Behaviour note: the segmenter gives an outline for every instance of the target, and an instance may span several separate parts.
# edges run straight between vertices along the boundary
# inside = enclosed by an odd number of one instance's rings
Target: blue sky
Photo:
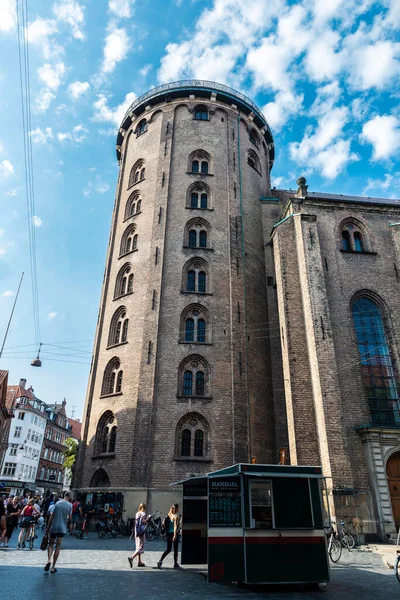
[[[186,78],[209,79],[232,86],[254,99],[267,116],[276,142],[276,162],[273,169],[273,186],[293,188],[297,177],[305,174],[311,190],[393,197],[400,197],[400,111],[398,106],[400,73],[400,0],[250,0],[140,0],[29,0],[28,36],[30,43],[31,125],[36,199],[34,221],[36,238],[43,368],[31,368],[35,347],[29,267],[28,227],[25,199],[22,126],[15,10],[15,0],[0,1],[0,250],[0,336],[4,332],[22,270],[26,273],[0,368],[10,370],[10,384],[26,377],[39,397],[48,402],[59,401],[65,396],[78,417],[82,415],[101,287],[118,167],[115,156],[115,131],[127,107],[138,96],[154,85]]]

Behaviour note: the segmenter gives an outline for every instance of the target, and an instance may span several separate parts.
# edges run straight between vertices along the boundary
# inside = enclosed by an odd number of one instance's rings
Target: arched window
[[[341,250],[348,252],[356,252],[360,253],[367,252],[371,252],[371,246],[367,228],[361,221],[350,216],[340,223],[341,241]]]
[[[209,425],[207,421],[203,416],[198,413],[189,413],[181,418],[176,427],[176,432],[175,453],[177,458],[181,457],[191,459],[195,458],[200,459],[210,459]]]
[[[352,314],[355,327],[360,358],[361,374],[371,414],[372,422],[379,425],[400,425],[400,404],[393,366],[381,308],[370,298],[363,296],[354,301],[352,305]]]
[[[191,446],[191,433],[190,429],[185,429],[182,431],[181,444],[181,456],[184,457],[190,456]]]
[[[250,142],[256,146],[258,149],[259,145],[259,140],[257,132],[252,128],[250,128],[249,133],[249,138]]]
[[[117,276],[115,290],[114,294],[114,298],[117,298],[132,292],[133,290],[133,274],[131,271],[131,265],[127,262],[120,270]]]
[[[122,235],[121,239],[120,252],[120,257],[121,257],[130,252],[136,249],[135,244],[135,237],[137,240],[137,235],[134,233],[136,229],[136,224],[132,223],[125,229]]]
[[[142,119],[138,124],[136,129],[136,133],[137,137],[141,135],[147,131],[148,129],[148,124],[146,119]]]
[[[186,205],[188,208],[199,209],[205,209],[210,208],[210,191],[208,186],[202,182],[198,182],[190,186],[188,190],[187,195]]]
[[[190,230],[189,233],[189,247],[196,247],[197,245],[197,231],[195,230]]]
[[[198,293],[208,293],[210,287],[208,279],[209,269],[206,261],[198,257],[191,259],[185,264],[183,270],[182,287],[182,291]]]
[[[206,340],[206,325],[205,320],[202,318],[197,320],[197,342],[204,343]]]
[[[124,218],[125,220],[133,216],[141,211],[141,200],[140,193],[137,189],[136,191],[132,193],[129,197],[125,207],[125,211]]]
[[[209,119],[207,106],[203,105],[199,105],[195,107],[194,114],[194,118],[198,120],[207,120]]]
[[[343,250],[349,251],[351,250],[351,246],[350,235],[349,231],[345,230],[343,231],[342,232],[342,246]]]
[[[138,245],[138,234],[135,234],[132,239],[132,250],[136,250]]]
[[[193,318],[189,317],[191,318],[186,319],[185,330],[185,340],[186,342],[190,342],[194,341],[194,327],[195,323]]]
[[[250,149],[247,153],[247,161],[250,166],[254,169],[261,175],[261,164],[258,156],[256,152],[255,151]]]
[[[182,396],[186,397],[191,396],[198,396],[202,397],[209,396],[209,385],[210,369],[208,363],[204,358],[198,355],[191,355],[183,360],[178,371],[178,396]]]
[[[143,159],[138,159],[134,164],[130,172],[128,188],[135,184],[141,181],[145,178],[145,163]]]
[[[188,167],[187,169],[189,173],[201,174],[206,175],[212,172],[210,168],[211,164],[211,155],[207,152],[203,150],[199,149],[190,154],[188,158]]]
[[[204,452],[204,433],[201,429],[197,429],[195,432],[194,447],[194,456],[200,457],[203,456]]]
[[[101,396],[110,395],[121,391],[122,381],[122,371],[120,371],[120,361],[116,356],[110,360],[105,369],[103,377]],[[117,381],[117,387],[116,384],[116,379]],[[119,389],[115,389],[119,387]]]
[[[90,481],[90,487],[95,488],[106,488],[110,487],[110,481],[109,477],[106,472],[102,467],[95,472]]]
[[[201,230],[199,234],[199,246],[203,248],[207,247],[207,235],[206,231],[202,230]]]
[[[128,325],[129,321],[126,317],[126,309],[124,306],[120,306],[114,314],[111,320],[108,339],[108,346],[112,346],[126,341],[127,337]]]
[[[99,419],[96,431],[95,442],[95,455],[114,453],[116,448],[117,426],[116,419],[112,411],[108,410]]]

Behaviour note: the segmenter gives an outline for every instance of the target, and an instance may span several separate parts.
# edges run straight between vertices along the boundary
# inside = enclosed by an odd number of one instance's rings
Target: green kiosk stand
[[[208,564],[208,581],[242,582],[247,584],[266,583],[319,583],[329,581],[330,577],[326,538],[324,528],[324,510],[321,493],[325,483],[321,467],[238,464],[209,474],[205,477],[194,477],[182,482],[183,492],[182,564]]]

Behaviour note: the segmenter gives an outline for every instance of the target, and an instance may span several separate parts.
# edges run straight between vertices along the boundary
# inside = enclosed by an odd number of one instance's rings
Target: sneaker
[[[24,541],[22,544],[22,548],[26,548],[26,545]]]
[[[162,562],[160,561],[158,561],[157,564],[158,569],[161,569],[162,567]]]
[[[175,569],[179,569],[182,567],[177,563],[175,563],[174,566]]]
[[[18,542],[17,548],[20,549],[21,548],[21,544],[19,543]]]

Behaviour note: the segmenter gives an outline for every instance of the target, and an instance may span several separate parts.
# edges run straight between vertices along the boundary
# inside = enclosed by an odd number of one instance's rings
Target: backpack
[[[169,528],[169,522],[170,518],[167,514],[162,521],[161,525],[161,529],[163,533],[167,532]]]
[[[79,513],[78,512],[80,506],[80,503],[76,501],[74,501],[72,510],[73,514]]]
[[[144,535],[146,530],[146,524],[142,523],[142,516],[139,516],[136,520],[136,535],[139,536],[139,537]]]

